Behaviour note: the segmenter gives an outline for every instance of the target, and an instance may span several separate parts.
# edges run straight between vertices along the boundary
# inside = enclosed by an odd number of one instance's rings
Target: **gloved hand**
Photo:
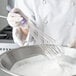
[[[11,10],[8,15],[7,20],[9,24],[9,25],[13,27],[13,32],[12,30],[14,42],[20,45],[21,46],[23,46],[27,43],[29,35],[28,34],[29,30],[28,29],[28,20],[27,22],[28,19],[22,12],[20,9],[16,8],[15,8]],[[26,19],[25,21],[23,20]]]

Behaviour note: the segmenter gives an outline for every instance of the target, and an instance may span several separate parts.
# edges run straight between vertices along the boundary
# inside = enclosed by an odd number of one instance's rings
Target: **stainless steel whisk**
[[[37,25],[36,22],[31,19],[30,22],[33,24],[29,24],[30,29],[29,27],[30,31],[31,36],[34,38],[34,39],[37,45],[39,45],[40,49],[41,48],[45,55],[48,55],[49,57],[53,57],[57,55],[61,55],[63,52],[63,51],[59,45],[57,45],[56,41],[51,37],[48,35],[42,32],[36,25]],[[0,15],[1,18],[3,18],[7,19],[7,17]]]
[[[48,55],[50,57],[55,57],[55,56],[63,54],[62,48],[58,45],[57,44],[55,40],[51,37],[48,35],[44,33],[36,26],[35,27],[36,23],[32,21],[30,21],[34,24],[30,24],[29,28],[30,26],[30,33],[32,37],[33,37],[36,42],[36,44],[40,45],[39,46],[45,54],[46,55]]]

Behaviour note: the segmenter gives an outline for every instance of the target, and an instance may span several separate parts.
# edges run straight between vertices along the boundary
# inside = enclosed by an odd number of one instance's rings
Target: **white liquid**
[[[57,63],[58,62],[48,60],[47,58],[41,55],[39,55],[34,57],[33,57],[22,60],[14,64],[15,65],[11,68],[11,72],[21,75],[28,76],[70,76],[68,72],[69,71],[63,70],[64,69],[60,67]]]

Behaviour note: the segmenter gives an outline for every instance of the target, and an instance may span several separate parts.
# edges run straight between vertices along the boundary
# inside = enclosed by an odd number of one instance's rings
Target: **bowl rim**
[[[8,70],[2,66],[1,61],[3,55],[9,53],[9,52],[17,50],[23,48],[27,48],[35,46],[35,47],[39,47],[39,45],[26,45],[28,46],[23,46],[13,49],[9,50],[5,52],[0,55],[0,70],[1,70],[6,73],[10,75],[17,76],[25,76],[23,75],[19,75]]]
[[[23,75],[19,75],[10,71],[3,67],[1,63],[0,64],[0,70],[1,70],[6,73],[14,76],[25,76]],[[1,61],[3,55],[8,53],[12,51],[15,51],[17,48],[17,50],[22,48],[31,47],[33,46],[31,45],[27,46],[24,46],[16,48],[15,49],[9,50],[5,52],[0,55],[0,63]],[[36,46],[38,45],[33,45]]]
[[[19,75],[10,71],[3,67],[1,63],[0,63],[0,70],[1,70],[6,73],[10,75],[17,76],[25,76],[23,75]],[[35,46],[39,46],[37,45],[27,45],[29,46],[24,46],[20,47],[10,50],[9,50],[5,52],[0,55],[0,62],[1,62],[1,59],[3,55],[8,53],[17,49],[17,50],[23,48]],[[69,47],[61,46],[59,47],[66,48],[71,48]],[[72,48],[70,49],[75,49],[76,51],[76,48]],[[47,44],[46,43],[46,45],[47,45]]]

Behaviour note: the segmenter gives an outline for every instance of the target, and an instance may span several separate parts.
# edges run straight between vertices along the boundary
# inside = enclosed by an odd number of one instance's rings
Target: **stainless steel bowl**
[[[27,46],[18,48],[4,53],[0,56],[0,76],[20,76],[22,75],[18,75],[16,74],[11,72],[10,70],[15,63],[21,60],[32,57],[38,55],[44,55],[43,51],[41,49],[38,45],[34,45],[30,46]],[[73,49],[61,47],[65,49],[64,50],[66,54],[64,54],[72,57],[75,56],[76,59],[76,51],[75,53],[76,49]]]
[[[39,46],[35,45],[33,46],[27,46],[16,49],[6,52],[0,56],[0,72],[1,70],[0,76],[18,76],[20,76],[15,74],[11,72],[10,71],[10,70],[15,63],[23,59],[35,56],[39,54],[43,54]],[[2,72],[2,75],[1,74]]]

